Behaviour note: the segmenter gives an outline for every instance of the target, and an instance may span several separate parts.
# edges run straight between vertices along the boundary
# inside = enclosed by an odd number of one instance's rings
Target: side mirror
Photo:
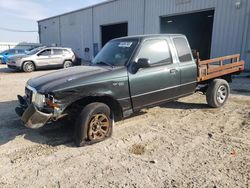
[[[140,58],[137,62],[133,62],[131,65],[133,66],[130,66],[130,72],[133,74],[137,73],[139,69],[143,68],[147,68],[150,67],[150,60],[146,58]]]
[[[137,61],[136,65],[137,63],[137,67],[138,69],[142,68],[146,68],[150,67],[150,60],[146,58],[141,58]]]

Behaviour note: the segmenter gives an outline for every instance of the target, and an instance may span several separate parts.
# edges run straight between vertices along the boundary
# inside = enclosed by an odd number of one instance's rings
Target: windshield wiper
[[[115,67],[111,64],[103,61],[101,61],[99,62],[94,63],[97,65],[98,63],[100,65],[101,64],[109,66],[113,68]]]

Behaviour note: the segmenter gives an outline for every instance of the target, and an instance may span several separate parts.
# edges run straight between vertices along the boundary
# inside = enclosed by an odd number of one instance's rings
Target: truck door
[[[176,37],[172,38],[173,42],[174,43],[178,58],[181,77],[180,84],[180,91],[179,89],[180,95],[187,95],[193,93],[194,93],[195,90],[197,85],[197,67],[196,63],[193,58],[190,47],[186,38],[187,37],[181,36],[180,37]]]
[[[178,64],[173,63],[167,39],[162,39],[159,38],[155,39],[148,39],[141,43],[141,47],[138,51],[134,59],[133,63],[136,63],[140,58],[144,58],[149,59],[150,65],[148,68],[143,68],[139,69],[136,73],[129,73],[130,91],[134,110],[144,107],[163,102],[178,96],[178,90],[180,83],[180,73],[179,69]]]

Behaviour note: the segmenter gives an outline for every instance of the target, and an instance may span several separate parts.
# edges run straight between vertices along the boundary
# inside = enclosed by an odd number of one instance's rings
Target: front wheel
[[[112,115],[110,109],[106,104],[100,103],[91,103],[84,108],[78,118],[76,122],[75,129],[75,134],[74,136],[75,142],[78,147],[82,146],[86,144],[93,144],[102,141],[106,139],[112,135],[113,125],[114,123]]]
[[[26,72],[33,72],[35,70],[35,66],[33,62],[25,62],[23,65],[23,71]]]
[[[229,85],[227,81],[223,79],[215,79],[209,84],[208,89],[206,93],[206,98],[207,102],[210,107],[217,108],[221,107],[225,104],[228,99],[230,93],[230,89]]]

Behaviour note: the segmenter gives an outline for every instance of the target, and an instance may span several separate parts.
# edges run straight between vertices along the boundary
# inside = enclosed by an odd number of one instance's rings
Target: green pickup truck
[[[207,102],[210,107],[220,107],[224,105],[228,98],[230,90],[228,82],[231,82],[231,74],[238,74],[244,70],[244,61],[240,61],[239,55],[228,56],[204,61],[200,61],[199,57],[194,58],[185,35],[175,35],[150,35],[134,36],[115,39],[107,43],[94,59],[89,66],[74,67],[57,71],[38,77],[29,80],[26,85],[24,97],[18,95],[20,106],[16,107],[16,112],[21,118],[26,127],[33,128],[39,128],[51,121],[56,121],[61,118],[68,117],[75,120],[75,133],[74,138],[77,146],[99,142],[111,136],[113,128],[114,122],[121,120],[146,107],[151,107],[186,96],[190,95],[198,91],[206,94]]]

